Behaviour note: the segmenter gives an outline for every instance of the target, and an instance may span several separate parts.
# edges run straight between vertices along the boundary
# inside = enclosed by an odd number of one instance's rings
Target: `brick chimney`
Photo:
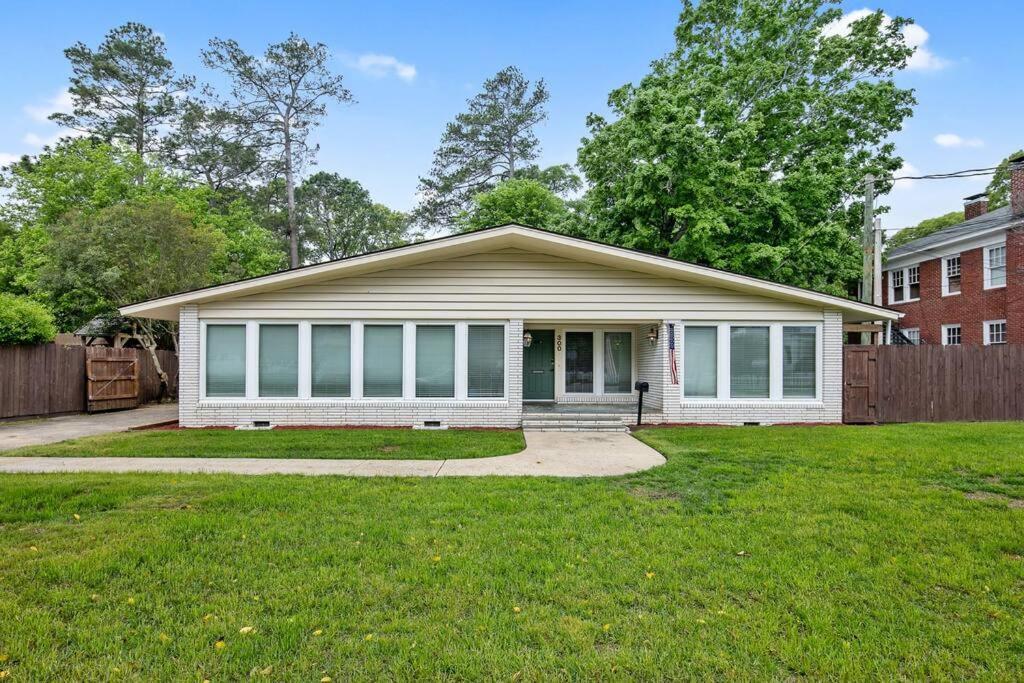
[[[1011,180],[1010,201],[1012,209],[1012,214],[1015,218],[1024,216],[1024,154],[1011,158],[1009,161]]]
[[[968,220],[987,213],[988,209],[988,198],[987,193],[978,193],[964,198],[964,220]]]

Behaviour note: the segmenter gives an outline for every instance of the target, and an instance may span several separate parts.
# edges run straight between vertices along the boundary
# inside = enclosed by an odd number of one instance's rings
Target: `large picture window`
[[[298,325],[260,325],[259,332],[259,397],[298,397]]]
[[[711,398],[717,397],[717,345],[718,329],[713,326],[688,326],[684,328],[683,347],[683,396]]]
[[[403,396],[403,325],[366,325],[364,329],[363,358],[363,396],[390,398]]]
[[[814,398],[816,394],[816,376],[817,336],[815,326],[785,326],[783,332],[783,398]]]
[[[769,328],[760,326],[735,326],[730,328],[730,393],[733,398],[768,398],[770,394],[770,373]]]
[[[455,396],[455,327],[450,325],[421,325],[416,327],[416,396],[426,398],[451,398]]]
[[[593,332],[566,332],[565,362],[565,389],[567,393],[593,393],[594,389],[593,380]]]
[[[468,398],[496,398],[504,396],[504,366],[505,346],[504,339],[505,333],[503,325],[469,325],[468,330],[467,352]]]
[[[312,326],[311,335],[311,396],[316,397],[348,397],[351,393],[351,329],[349,325],[335,325],[317,324]]]
[[[227,325],[212,325],[206,325],[205,382],[205,392],[207,397],[244,397],[246,393],[246,328],[245,324]]]
[[[632,333],[627,331],[606,331],[604,335],[604,393],[631,393],[633,389],[632,382]]]

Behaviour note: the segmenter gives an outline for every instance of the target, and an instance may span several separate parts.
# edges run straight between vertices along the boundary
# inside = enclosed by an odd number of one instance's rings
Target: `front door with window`
[[[554,400],[554,369],[555,365],[554,346],[554,330],[529,330],[532,337],[531,345],[523,349],[523,400]]]

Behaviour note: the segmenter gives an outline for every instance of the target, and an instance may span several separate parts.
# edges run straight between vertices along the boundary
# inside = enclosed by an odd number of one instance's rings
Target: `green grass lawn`
[[[691,428],[642,430],[638,436],[667,454],[667,465],[625,478],[580,480],[508,478],[432,479],[193,475],[0,475],[0,659],[11,680],[255,680],[443,679],[546,680],[552,679],[949,678],[1020,679],[1024,674],[1024,427],[1024,423],[869,427]]]
[[[238,431],[230,429],[183,429],[179,430],[156,430],[116,433],[6,451],[3,456],[63,456],[98,457],[103,456],[182,457],[314,458],[319,459],[433,459],[486,457],[518,452],[526,446],[521,432],[516,430],[458,430],[366,429],[289,429],[263,431]]]

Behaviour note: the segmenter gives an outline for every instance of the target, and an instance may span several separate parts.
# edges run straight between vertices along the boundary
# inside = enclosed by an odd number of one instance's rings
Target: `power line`
[[[958,171],[943,173],[937,173],[914,176],[894,176],[887,178],[878,178],[874,179],[874,184],[886,180],[894,181],[903,180],[938,180],[962,178],[967,178],[979,176],[991,175],[996,171],[998,167],[989,167],[985,168],[966,169]]]

